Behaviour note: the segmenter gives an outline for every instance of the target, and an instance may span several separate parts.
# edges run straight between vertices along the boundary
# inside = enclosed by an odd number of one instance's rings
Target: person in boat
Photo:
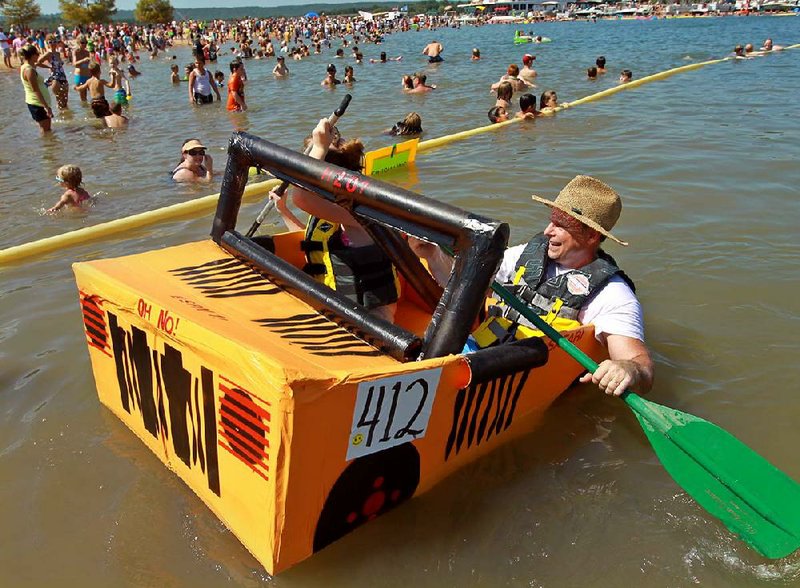
[[[504,284],[533,310],[559,330],[571,329],[584,324],[594,324],[596,339],[605,346],[609,356],[593,374],[585,374],[580,381],[596,383],[606,394],[619,396],[628,388],[641,393],[647,393],[652,387],[654,375],[653,361],[644,340],[643,313],[632,282],[618,266],[614,259],[600,247],[607,238],[623,246],[628,245],[611,233],[619,218],[622,208],[621,198],[610,186],[593,177],[578,175],[565,186],[553,201],[534,195],[533,200],[551,208],[549,223],[544,230],[524,244],[508,248],[496,276],[497,281]],[[499,302],[489,308],[489,316],[472,334],[476,347],[483,348],[537,335],[537,331],[516,311]],[[442,286],[448,280],[453,261],[436,246],[417,239],[410,239],[409,243],[416,254],[426,259],[434,277]]]
[[[309,191],[294,186],[291,192],[293,204],[310,215],[305,226],[289,209],[285,198],[273,191],[269,194],[289,231],[305,230],[305,238],[301,246],[306,254],[307,263],[303,269],[321,282],[365,307],[370,312],[393,323],[400,288],[397,273],[390,259],[349,211]],[[327,118],[322,118],[305,144],[313,146],[308,156],[360,173],[364,156],[364,145],[359,139],[343,140],[337,129],[331,125]]]
[[[519,77],[523,80],[527,82],[532,86],[534,81],[537,76],[536,70],[531,67],[533,62],[537,58],[530,54],[524,54],[522,60],[523,66],[519,73]]]
[[[180,183],[208,183],[212,181],[213,177],[213,160],[211,156],[206,153],[206,147],[198,140],[193,138],[184,141],[181,150],[181,162],[172,172],[173,181]]]
[[[429,63],[438,63],[444,61],[441,55],[444,49],[442,44],[434,40],[433,40],[423,49],[422,54],[427,55]]]

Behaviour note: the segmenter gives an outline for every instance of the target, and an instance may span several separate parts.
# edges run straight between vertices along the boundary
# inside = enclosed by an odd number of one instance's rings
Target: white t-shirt
[[[643,313],[640,303],[626,282],[618,276],[613,276],[602,289],[589,300],[579,312],[578,321],[582,324],[592,323],[595,327],[595,337],[603,343],[603,335],[613,334],[626,336],[644,341]],[[527,245],[523,244],[509,248],[505,251],[504,258],[495,278],[499,282],[505,284],[512,282],[517,269],[516,263]],[[548,266],[548,278],[568,272],[570,270],[551,262]],[[523,324],[533,325],[522,319]]]

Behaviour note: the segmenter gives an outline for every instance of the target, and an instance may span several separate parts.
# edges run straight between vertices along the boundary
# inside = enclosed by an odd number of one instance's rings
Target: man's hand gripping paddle
[[[719,427],[698,417],[651,402],[628,390],[621,396],[634,413],[662,464],[675,481],[707,511],[718,518],[746,543],[763,556],[774,559],[785,557],[800,548],[800,485],[730,434]],[[599,365],[543,320],[525,304],[499,283],[493,282],[492,289],[502,300],[521,314],[592,374]]]
[[[274,200],[269,200],[259,214],[245,235],[249,238],[252,237],[269,214],[275,205]],[[339,119],[345,112],[352,98],[351,94],[346,94],[340,104],[328,119],[331,126],[335,125]],[[282,197],[290,183],[284,180],[275,190],[275,193]],[[307,154],[311,151],[312,145],[309,145],[303,154]]]

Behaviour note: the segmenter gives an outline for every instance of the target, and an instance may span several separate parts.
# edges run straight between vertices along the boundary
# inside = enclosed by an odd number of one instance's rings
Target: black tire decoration
[[[409,442],[355,460],[343,471],[329,493],[317,523],[313,546],[314,552],[318,551],[363,524],[390,510],[411,497],[415,492],[419,482],[420,466],[420,457],[415,447]]]

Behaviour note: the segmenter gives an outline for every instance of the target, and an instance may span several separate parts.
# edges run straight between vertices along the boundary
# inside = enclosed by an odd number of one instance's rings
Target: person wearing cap
[[[277,63],[272,72],[275,77],[281,78],[286,77],[289,73],[289,71],[285,64],[285,60],[284,56],[277,56]]]
[[[533,200],[549,206],[551,211],[548,227],[524,244],[506,249],[496,279],[558,330],[568,330],[584,324],[594,324],[596,338],[607,348],[610,359],[602,362],[594,373],[581,377],[581,382],[594,382],[607,394],[619,396],[628,388],[641,393],[649,391],[652,386],[654,370],[653,362],[644,340],[642,308],[636,296],[633,283],[601,247],[601,243],[607,239],[624,246],[628,244],[610,233],[622,212],[621,198],[610,186],[592,177],[578,175],[565,186],[553,201],[533,195]],[[537,335],[535,328],[509,306],[500,302],[489,308],[489,316],[472,335],[479,348]],[[417,254],[427,259],[434,277],[441,283],[447,282],[452,264],[437,247],[423,242],[410,240],[410,244]]]
[[[181,161],[171,174],[174,181],[180,183],[208,183],[212,181],[213,177],[213,160],[211,156],[206,153],[206,147],[197,139],[192,138],[184,141],[181,150]]]
[[[523,67],[519,72],[519,77],[533,86],[533,82],[537,76],[537,72],[531,66],[534,60],[536,59],[535,56],[529,54],[525,54],[522,59]]]
[[[333,64],[328,64],[326,71],[326,77],[321,81],[321,86],[332,87],[341,84],[341,81],[336,78],[336,66]]]

